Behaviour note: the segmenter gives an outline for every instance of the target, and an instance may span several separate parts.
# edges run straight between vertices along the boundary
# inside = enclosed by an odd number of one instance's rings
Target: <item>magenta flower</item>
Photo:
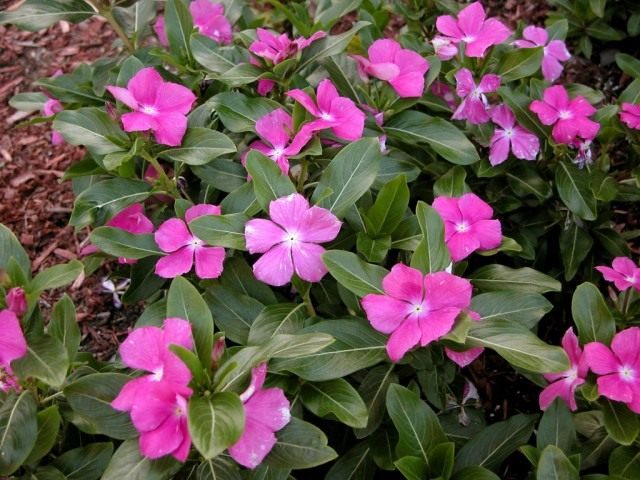
[[[470,364],[484,352],[484,347],[472,347],[464,350],[458,351],[445,347],[445,352],[446,356],[460,367],[463,368]],[[480,315],[474,311],[469,311],[468,313],[472,320],[476,321],[480,321],[481,319]]]
[[[510,150],[516,158],[527,160],[535,160],[539,150],[539,139],[534,134],[517,124],[513,112],[505,105],[499,105],[489,113],[493,122],[502,128],[500,129],[496,128],[490,142],[490,153],[489,158],[491,165],[495,166],[502,163],[507,159]]]
[[[439,97],[443,99],[450,109],[454,110],[457,106],[456,98],[454,94],[452,89],[446,83],[439,81],[434,81],[430,88],[430,92]]]
[[[133,424],[140,433],[140,449],[143,455],[152,458],[157,458],[170,454],[180,461],[185,461],[190,449],[191,441],[187,425],[187,400],[193,392],[188,386],[192,375],[186,365],[168,347],[173,344],[189,349],[194,345],[189,321],[177,318],[167,318],[162,329],[154,326],[144,327],[134,330],[120,346],[120,352],[123,362],[131,368],[142,370],[151,373],[127,382],[111,405],[116,410],[130,412]]]
[[[587,118],[597,111],[582,95],[570,100],[567,92],[564,86],[557,85],[545,89],[542,101],[536,99],[530,104],[529,109],[538,115],[539,120],[545,125],[553,125],[552,136],[557,143],[570,144],[578,137],[588,140],[594,139],[601,125]]]
[[[45,117],[50,117],[62,111],[63,107],[60,101],[54,98],[50,98],[44,103],[42,111]],[[62,135],[57,131],[52,129],[51,136],[51,144],[56,146],[64,143],[64,139]]]
[[[460,11],[458,15],[457,19],[449,15],[439,16],[436,21],[436,28],[444,37],[455,43],[462,42],[466,44],[465,49],[465,55],[471,57],[484,57],[486,51],[489,47],[499,44],[505,40],[511,35],[511,31],[497,19],[493,18],[486,19],[486,14],[480,2],[474,2]]]
[[[290,404],[281,388],[263,388],[267,370],[266,362],[252,369],[252,376],[250,385],[240,397],[244,404],[245,418],[245,427],[242,435],[238,441],[229,448],[229,453],[234,460],[247,468],[254,469],[260,464],[276,443],[277,439],[274,433],[285,427],[290,422]]]
[[[575,397],[575,391],[578,386],[584,383],[588,372],[588,367],[585,356],[580,348],[578,339],[573,331],[573,328],[569,328],[564,335],[561,343],[570,361],[570,368],[564,372],[544,374],[545,379],[550,382],[548,386],[544,388],[539,397],[540,410],[546,410],[553,401],[558,397],[565,401],[565,402],[573,412],[577,407]]]
[[[246,156],[251,149],[257,150],[269,157],[279,166],[284,175],[288,175],[289,165],[288,157],[298,154],[304,146],[300,141],[296,145],[292,145],[292,138],[293,126],[292,117],[284,110],[279,108],[260,118],[256,123],[256,131],[262,140],[257,140],[251,143],[248,149],[242,154],[241,161],[244,166],[246,160]]]
[[[194,0],[189,4],[189,8],[193,21],[194,26],[199,33],[210,38],[220,44],[228,44],[232,42],[233,38],[232,27],[229,21],[224,15],[224,5],[219,3],[208,0]],[[154,30],[161,44],[166,47],[169,45],[164,16],[159,16],[154,25]]]
[[[351,99],[339,96],[336,88],[328,78],[319,83],[315,100],[305,92],[299,89],[290,90],[287,95],[300,103],[308,111],[317,119],[303,125],[292,144],[296,149],[299,144],[306,144],[314,132],[330,128],[336,137],[344,140],[353,141],[361,139],[364,128],[365,114],[359,110]]]
[[[622,104],[622,110],[620,113],[620,118],[622,122],[626,124],[630,128],[640,130],[640,104],[636,105],[626,102]]]
[[[457,55],[458,51],[456,44],[452,39],[438,35],[437,35],[431,40],[436,56],[441,60],[446,61],[452,58]]]
[[[7,293],[5,299],[6,305],[9,310],[15,313],[16,316],[22,316],[26,312],[28,307],[25,292],[21,287],[12,287]]]
[[[154,234],[155,240],[161,250],[169,254],[158,260],[155,269],[157,275],[164,278],[172,278],[189,272],[192,268],[195,260],[195,274],[202,279],[218,278],[222,272],[225,255],[225,250],[221,247],[209,246],[190,232],[188,225],[192,220],[204,215],[221,215],[221,210],[219,206],[204,204],[199,204],[191,207],[185,213],[185,221],[178,218],[172,218],[162,223]]]
[[[275,65],[294,55],[308,46],[315,41],[325,37],[326,33],[322,31],[318,31],[308,38],[301,37],[291,40],[286,33],[277,35],[263,28],[258,28],[256,32],[258,39],[251,43],[249,50],[257,56],[269,60]]]
[[[513,42],[518,48],[528,48],[543,47],[544,53],[542,63],[542,72],[545,79],[550,82],[554,82],[561,74],[563,70],[562,62],[568,60],[571,56],[567,49],[564,41],[558,40],[553,40],[548,42],[548,32],[543,28],[533,26],[529,26],[524,29],[523,34],[524,40],[517,40]]]
[[[19,387],[14,377],[11,366],[11,362],[24,356],[27,352],[27,343],[22,330],[19,319],[13,311],[6,309],[0,311],[0,391],[6,392],[10,390],[17,390]]]
[[[258,280],[273,286],[281,286],[291,281],[294,272],[302,279],[309,282],[319,282],[327,272],[321,257],[325,249],[318,244],[333,241],[339,233],[341,223],[329,210],[316,206],[310,207],[308,202],[302,195],[295,193],[270,202],[269,213],[271,220],[255,219],[248,221],[245,226],[246,247],[250,253],[264,253],[253,266],[253,272]]]
[[[388,82],[400,97],[421,97],[424,89],[424,76],[429,67],[427,60],[417,53],[411,50],[402,48],[397,41],[390,39],[378,39],[368,49],[368,59],[358,55],[354,55],[361,73],[366,77],[367,74]]]
[[[616,257],[612,263],[612,267],[602,266],[595,267],[603,276],[606,281],[613,282],[618,291],[624,291],[631,287],[635,288],[640,293],[640,269],[630,258],[624,257]]]
[[[114,86],[107,86],[107,90],[118,100],[135,111],[122,115],[121,119],[124,130],[128,132],[153,130],[156,141],[161,144],[172,146],[179,146],[187,128],[187,115],[197,97],[189,89],[176,83],[165,82],[157,71],[152,67],[142,69],[129,80],[126,88]]]
[[[456,89],[457,93],[463,100],[453,114],[451,119],[460,120],[467,120],[473,124],[482,124],[488,122],[490,118],[489,114],[487,110],[488,102],[485,93],[495,92],[499,88],[501,81],[500,76],[492,74],[488,74],[483,76],[478,85],[474,81],[471,71],[466,68],[462,68],[455,74],[456,82]]]
[[[441,196],[437,197],[432,204],[433,208],[438,212],[444,221],[445,235],[445,241],[453,261],[458,262],[477,250],[489,250],[497,247],[501,244],[502,238],[501,225],[499,220],[492,219],[493,211],[489,205],[473,193],[467,193],[458,198]]]
[[[159,15],[155,23],[153,28],[160,43],[162,45],[167,48],[169,45],[168,37],[166,31],[165,19],[163,15]]]
[[[631,327],[617,333],[611,343],[611,349],[599,342],[592,342],[584,346],[584,352],[589,368],[599,376],[597,380],[598,392],[609,399],[625,403],[633,412],[640,413],[640,354],[640,327]]]
[[[472,287],[469,281],[446,272],[430,273],[424,276],[419,270],[397,263],[384,278],[382,284],[385,294],[368,294],[360,302],[373,328],[382,333],[391,334],[387,343],[387,353],[392,361],[397,362],[411,349],[419,343],[423,347],[445,335],[451,330],[458,315],[470,306]]]

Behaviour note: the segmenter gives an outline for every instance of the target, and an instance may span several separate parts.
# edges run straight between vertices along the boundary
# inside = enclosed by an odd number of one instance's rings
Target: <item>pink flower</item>
[[[292,147],[292,140],[293,124],[291,116],[283,109],[279,108],[260,118],[256,123],[256,132],[263,139],[252,142],[242,156],[241,161],[244,166],[248,152],[252,149],[260,151],[273,160],[280,168],[283,174],[287,176],[289,169],[289,164],[288,157],[298,154],[305,145],[300,142]]]
[[[493,211],[489,205],[473,193],[467,193],[458,198],[441,196],[435,199],[432,206],[440,215],[444,221],[445,235],[445,241],[453,261],[458,262],[477,250],[489,250],[497,247],[501,244],[502,238],[501,225],[499,220],[492,219]]]
[[[435,53],[440,60],[446,61],[452,58],[457,55],[458,51],[456,44],[452,39],[438,35],[437,35],[431,40]]]
[[[43,115],[46,117],[50,117],[63,110],[63,106],[59,100],[53,98],[49,98],[43,105]],[[64,138],[58,131],[52,130],[51,135],[51,144],[55,146],[60,145],[64,143]]]
[[[589,140],[593,139],[599,131],[599,124],[587,118],[597,111],[583,96],[578,96],[571,100],[564,86],[558,85],[545,89],[543,96],[543,101],[535,100],[530,104],[529,109],[537,114],[542,124],[547,125],[554,125],[552,135],[556,142],[564,144],[570,144],[578,137]]]
[[[25,292],[21,287],[14,287],[9,290],[6,295],[5,300],[8,309],[15,313],[18,317],[23,315],[27,310],[27,306],[28,308]]]
[[[265,380],[267,369],[266,363],[262,363],[252,370],[251,384],[240,397],[244,404],[245,416],[245,427],[242,435],[238,441],[229,448],[229,453],[234,460],[245,467],[253,469],[259,465],[274,446],[277,440],[274,433],[285,427],[290,422],[290,404],[281,388],[262,388]]]
[[[500,105],[491,110],[490,114],[492,121],[503,129],[496,128],[491,139],[491,145],[489,158],[491,165],[497,165],[504,162],[507,158],[510,150],[517,159],[534,160],[539,152],[539,138],[516,123],[514,113],[505,105]]]
[[[599,376],[597,380],[598,392],[609,399],[625,403],[633,412],[640,413],[640,354],[640,327],[630,327],[616,334],[611,343],[611,349],[599,342],[592,342],[584,346],[584,354],[590,369]]]
[[[474,347],[459,351],[454,350],[445,346],[445,352],[446,356],[460,367],[463,368],[470,364],[484,352],[484,347]],[[480,315],[474,311],[469,311],[468,313],[472,320],[476,321],[480,321],[481,319]]]
[[[616,257],[612,263],[612,268],[605,266],[598,266],[594,268],[604,275],[603,276],[606,281],[613,282],[616,288],[621,291],[624,291],[631,287],[635,288],[640,293],[640,268],[630,259],[626,257]]]
[[[430,89],[431,93],[443,99],[450,109],[454,110],[457,106],[456,98],[454,94],[452,89],[445,83],[440,81],[435,81],[432,85]]]
[[[306,92],[299,89],[290,90],[287,95],[297,101],[317,119],[303,125],[300,131],[296,136],[292,145],[306,144],[314,132],[330,128],[336,137],[350,141],[361,139],[364,128],[365,114],[359,110],[351,99],[339,95],[331,80],[325,78],[318,86],[315,102]]]
[[[225,251],[223,247],[208,246],[201,240],[191,233],[187,225],[194,219],[204,215],[221,215],[221,210],[219,206],[204,204],[199,204],[191,207],[185,213],[186,222],[178,218],[172,218],[162,223],[154,234],[155,240],[161,250],[169,254],[157,261],[155,272],[158,276],[165,278],[172,278],[187,273],[192,269],[195,256],[195,274],[202,279],[218,278],[222,272],[225,255]]]
[[[588,367],[585,356],[580,348],[578,339],[573,331],[573,328],[569,328],[564,335],[561,343],[570,361],[570,368],[564,372],[545,374],[544,377],[551,383],[540,392],[539,401],[541,410],[546,410],[556,397],[562,398],[572,411],[577,409],[575,397],[575,391],[578,386],[584,383],[588,372]]]
[[[364,74],[368,74],[382,80],[388,81],[398,95],[403,98],[408,97],[420,97],[424,89],[424,76],[429,67],[427,60],[417,53],[411,50],[402,48],[397,41],[390,39],[381,39],[375,41],[368,49],[369,60],[359,55],[353,56],[358,62],[359,68]]]
[[[469,281],[446,272],[430,273],[424,276],[419,270],[397,263],[384,278],[382,284],[385,294],[368,294],[360,302],[373,328],[382,333],[391,334],[387,344],[387,353],[392,361],[397,362],[412,348],[419,343],[423,347],[445,335],[451,330],[458,315],[470,305],[472,288]]]
[[[159,15],[155,23],[153,28],[160,43],[162,45],[167,48],[169,45],[168,37],[166,32],[165,19],[163,15]]]
[[[342,224],[329,210],[316,206],[310,207],[308,202],[302,195],[295,193],[270,202],[269,213],[271,220],[261,219],[254,219],[247,222],[245,228],[246,247],[250,253],[264,253],[253,266],[253,272],[258,280],[273,286],[280,286],[290,282],[294,272],[302,279],[309,282],[319,282],[327,272],[321,257],[325,250],[320,244],[335,240]]]
[[[487,109],[488,103],[485,94],[496,91],[500,87],[501,80],[498,75],[490,74],[484,75],[478,85],[475,84],[471,71],[466,68],[462,68],[455,75],[457,85],[456,88],[457,93],[463,100],[453,114],[452,119],[459,120],[467,120],[473,124],[482,124],[488,122],[490,118]]]
[[[197,97],[189,89],[176,83],[165,82],[157,71],[152,67],[142,69],[129,80],[126,88],[114,86],[107,86],[107,90],[116,98],[134,111],[123,115],[121,119],[125,132],[153,130],[156,141],[161,144],[172,146],[179,146],[187,128],[187,115]]]
[[[168,347],[173,344],[189,349],[194,345],[189,321],[177,318],[167,318],[162,329],[154,326],[144,327],[134,330],[120,346],[120,352],[123,362],[129,367],[152,373],[127,382],[111,405],[116,410],[130,412],[133,424],[140,433],[140,449],[142,454],[150,458],[157,458],[170,454],[180,461],[185,461],[189,453],[191,442],[187,425],[187,400],[193,392],[188,386],[192,375],[186,366]]]
[[[194,0],[189,4],[189,9],[192,16],[194,25],[201,34],[208,37],[221,44],[228,44],[232,42],[233,38],[232,27],[230,23],[224,15],[224,4],[213,2],[209,0]]]
[[[620,118],[622,122],[626,124],[630,128],[640,130],[640,104],[636,105],[629,103],[622,103],[622,110],[620,113]]]
[[[517,40],[513,43],[520,48],[528,48],[543,47],[544,53],[542,63],[542,72],[545,79],[550,82],[554,82],[561,74],[563,70],[562,62],[568,60],[571,56],[567,49],[564,41],[558,40],[554,40],[548,42],[548,32],[543,28],[533,26],[529,26],[524,29],[523,34],[524,40]]]
[[[286,33],[278,35],[274,34],[263,28],[258,28],[256,32],[258,39],[251,43],[249,50],[254,54],[265,59],[269,60],[275,65],[294,55],[314,42],[326,36],[326,33],[322,31],[317,32],[307,39],[302,37],[291,40]]]
[[[11,362],[24,356],[27,352],[27,343],[22,330],[19,319],[13,311],[6,309],[0,312],[0,390],[4,392],[11,390],[17,390],[19,387],[14,377],[11,366]]]
[[[486,19],[486,14],[480,2],[474,2],[460,11],[458,15],[457,19],[449,15],[439,16],[436,21],[436,25],[437,29],[441,34],[455,43],[462,42],[466,44],[465,51],[465,55],[472,57],[484,57],[486,51],[489,47],[499,44],[505,40],[511,35],[511,31],[497,19],[493,18]]]

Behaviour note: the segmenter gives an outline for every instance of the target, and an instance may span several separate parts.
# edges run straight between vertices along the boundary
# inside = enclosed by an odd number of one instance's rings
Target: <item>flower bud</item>
[[[25,293],[23,289],[19,287],[15,287],[10,289],[5,298],[8,309],[12,311],[18,316],[23,315],[27,310],[27,302]]]

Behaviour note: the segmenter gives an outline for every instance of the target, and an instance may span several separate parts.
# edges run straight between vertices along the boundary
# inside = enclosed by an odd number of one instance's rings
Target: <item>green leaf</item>
[[[208,244],[214,246],[229,248],[240,250],[246,250],[245,243],[244,232],[245,224],[249,219],[244,213],[237,213],[236,214],[220,215],[207,215],[196,218],[189,223],[189,227],[194,234]]]
[[[81,377],[65,387],[63,392],[75,416],[70,419],[84,431],[93,434],[102,434],[122,440],[136,436],[137,432],[131,423],[127,412],[119,412],[111,407],[111,403],[119,393],[122,388],[131,378],[126,375],[115,373],[96,373]]]
[[[273,467],[287,469],[302,469],[311,468],[329,462],[337,457],[336,452],[327,445],[327,438],[321,430],[311,424],[293,417],[288,425],[276,433],[278,441],[265,460],[266,464]]]
[[[20,395],[11,394],[0,404],[0,475],[10,475],[17,470],[28,456],[35,444],[37,437],[36,403],[30,391],[23,391]]]
[[[337,459],[323,480],[371,480],[376,475],[376,466],[373,460],[368,442],[360,442]]]
[[[454,166],[443,175],[438,177],[433,186],[434,196],[441,196],[458,197],[470,191],[468,186],[465,181],[466,179],[466,170],[460,166]]]
[[[308,315],[306,311],[306,305],[302,303],[300,304],[276,304],[266,306],[259,314],[251,325],[247,344],[258,345],[262,344],[277,334],[293,334],[304,328],[305,321]]]
[[[518,447],[527,443],[533,431],[538,415],[530,415],[518,414],[505,421],[495,423],[482,430],[463,446],[456,456],[455,471],[457,472],[468,466],[483,467],[493,470],[497,469],[507,457],[516,451]]]
[[[23,276],[27,278],[31,278],[31,265],[28,257],[25,251],[13,233],[7,227],[0,223],[0,269],[6,271],[9,265],[10,259],[14,259],[22,271]]]
[[[419,244],[411,260],[411,266],[415,268],[417,267],[425,273],[437,272],[445,269],[451,262],[449,252],[444,240],[444,224],[439,214],[431,207],[422,201],[418,201],[416,208],[416,215],[423,235],[423,239]]]
[[[501,292],[499,291],[480,294],[473,297],[472,301],[471,310],[478,312],[481,316],[481,320],[486,320],[501,319],[518,323],[528,328],[533,328],[544,315],[553,309],[553,305],[541,295],[537,293],[522,293],[515,295],[509,292]]]
[[[379,165],[382,157],[377,139],[373,138],[363,138],[341,149],[324,170],[319,182],[314,191],[312,198],[319,205],[329,210],[341,219],[350,207],[354,205],[369,189],[375,180]],[[328,191],[332,192],[328,195],[324,194]]]
[[[383,277],[389,274],[387,270],[379,266],[367,263],[362,260],[355,254],[350,252],[337,250],[331,250],[324,253],[322,257],[323,261],[329,272],[340,284],[355,294],[361,297],[371,293],[382,294],[384,293],[381,286]]]
[[[69,365],[69,359],[64,345],[56,338],[46,335],[44,335],[33,339],[29,339],[27,347],[27,354],[11,364],[18,378],[25,379],[29,377],[34,377],[41,380],[54,388],[58,388],[64,383]]]
[[[167,317],[177,317],[187,320],[191,323],[192,327],[195,346],[195,350],[203,366],[208,367],[211,361],[211,354],[213,343],[213,333],[214,325],[212,316],[209,308],[199,292],[189,281],[182,277],[176,277],[172,282],[170,286],[167,298]]]
[[[541,202],[551,197],[553,193],[548,181],[544,180],[538,173],[535,168],[520,165],[510,171],[506,172],[507,181],[515,194],[520,197],[524,198],[529,195],[533,195]]]
[[[335,56],[344,51],[347,46],[352,39],[360,30],[369,25],[369,22],[361,22],[354,23],[351,29],[338,35],[330,35],[313,43],[313,44],[303,50],[300,62],[297,69],[299,71],[310,65],[315,65],[322,59]]]
[[[25,92],[23,93],[19,93],[10,98],[8,103],[14,109],[26,112],[40,111],[49,98],[44,93],[40,92]],[[0,18],[2,18],[2,13],[0,13]]]
[[[428,466],[430,461],[426,452],[433,446],[447,440],[436,415],[426,403],[420,399],[417,394],[406,388],[396,384],[391,384],[388,389],[386,396],[386,407],[390,417],[399,434],[399,441],[396,447],[396,455],[401,457],[409,455],[417,457]]]
[[[48,328],[48,333],[53,337],[58,339],[66,349],[69,360],[73,361],[81,342],[81,333],[77,323],[75,306],[68,295],[64,294],[62,298],[55,304]]]
[[[242,480],[237,465],[232,461],[226,459],[221,456],[215,457],[217,458],[202,461],[196,471],[196,480]]]
[[[562,161],[557,164],[555,175],[556,187],[563,202],[571,211],[584,220],[595,220],[597,212],[596,205],[596,200],[590,186],[590,178],[587,171],[565,161]]]
[[[394,371],[394,364],[389,365],[381,365],[370,370],[362,381],[358,389],[360,395],[366,403],[368,411],[368,420],[367,425],[363,428],[355,430],[355,434],[357,438],[363,438],[372,434],[381,425],[385,411],[386,394],[389,386],[394,383],[398,383],[398,377]]]
[[[534,48],[521,48],[512,50],[503,55],[498,65],[496,73],[500,75],[502,82],[506,83],[530,76],[537,72],[540,67],[543,58],[544,52],[542,47],[536,47]]]
[[[553,445],[568,453],[572,451],[576,445],[576,431],[572,416],[566,404],[561,399],[556,398],[543,414],[538,427],[536,448],[542,449],[549,445]]]
[[[391,246],[391,236],[388,235],[376,238],[372,238],[364,232],[358,232],[356,238],[356,244],[357,252],[365,257],[366,260],[374,263],[383,262]]]
[[[29,291],[36,293],[42,292],[43,290],[63,287],[72,282],[83,272],[83,264],[76,260],[74,260],[66,264],[57,265],[47,268],[38,273],[29,286]]]
[[[625,479],[631,480],[640,478],[640,457],[638,448],[634,446],[630,447],[621,446],[612,451],[609,457],[609,473],[612,475],[618,475]]]
[[[334,342],[334,338],[330,335],[322,333],[309,333],[305,334],[281,334],[275,335],[267,342],[263,346],[264,356],[271,358],[294,358],[309,355],[317,352]]]
[[[53,129],[61,133],[65,140],[72,145],[83,145],[94,155],[103,155],[127,149],[130,139],[120,128],[119,124],[104,111],[94,107],[86,107],[75,110],[64,110],[56,115],[53,125]]]
[[[256,279],[251,268],[245,259],[239,255],[226,260],[225,268],[221,280],[223,285],[229,287],[233,288],[251,297],[266,305],[275,304],[278,300],[270,287]],[[282,332],[286,334],[292,332]]]
[[[628,75],[634,78],[640,78],[640,60],[630,55],[623,53],[619,53],[615,55],[615,59],[616,63],[621,70]]]
[[[343,377],[361,369],[373,366],[386,358],[386,353],[385,349],[386,337],[372,330],[365,321],[354,319],[338,319],[319,322],[302,330],[300,333],[325,333],[330,335],[336,340],[319,352],[291,359],[274,360],[270,365],[273,371],[289,371],[308,381],[324,381]]]
[[[561,283],[542,273],[527,267],[516,269],[510,268],[502,265],[492,264],[480,268],[472,273],[470,277],[474,286],[484,291],[507,291],[521,293],[536,293],[557,292],[561,290]]]
[[[474,322],[467,336],[467,346],[481,346],[492,349],[514,366],[537,373],[561,372],[569,368],[569,362],[563,348],[546,344],[524,326],[507,320],[495,319],[479,322]]]
[[[156,244],[153,234],[136,234],[130,233],[120,228],[107,226],[103,227],[98,227],[90,233],[91,243],[104,252],[114,256],[130,259],[140,259],[151,256],[162,255],[163,253]]]
[[[422,480],[428,478],[429,467],[424,459],[414,456],[404,456],[393,463],[407,480]]]
[[[599,289],[593,284],[586,282],[577,287],[574,292],[572,299],[571,307],[573,319],[577,327],[580,339],[582,344],[586,344],[592,342],[600,342],[608,345],[616,332],[616,327],[614,319]]]
[[[206,128],[198,127],[188,129],[179,147],[163,150],[158,155],[163,158],[177,162],[181,162],[185,164],[194,166],[207,164],[216,158],[226,154],[231,154],[236,152],[236,147],[233,141],[226,134]]]
[[[190,37],[194,27],[192,18],[188,8],[182,0],[167,0],[165,7],[165,27],[171,53],[178,59],[186,59],[191,58],[190,45]]]
[[[190,45],[192,53],[196,61],[206,69],[211,72],[221,74],[234,67],[239,63],[240,59],[236,49],[232,47],[223,47],[212,39],[197,33],[192,33],[190,40]]]
[[[339,378],[323,382],[308,382],[303,384],[300,394],[300,398],[304,406],[313,413],[320,417],[325,417],[334,418],[347,425],[354,428],[362,428],[366,426],[368,418],[367,408],[364,402],[356,390],[345,379]]]
[[[52,465],[65,474],[65,477],[70,480],[95,480],[99,479],[109,463],[113,453],[113,444],[110,442],[94,443],[67,451],[63,454],[55,459]]]
[[[534,113],[529,110],[529,106],[531,102],[531,98],[528,96],[507,87],[502,87],[498,89],[498,93],[502,99],[509,107],[513,112],[518,122],[533,133],[540,138],[547,138],[549,135],[547,131],[540,123]]]
[[[567,282],[573,279],[577,272],[580,265],[590,252],[593,245],[593,240],[586,230],[573,221],[567,228],[563,229],[559,237],[560,251],[564,267],[564,277]]]
[[[477,162],[480,158],[474,146],[460,130],[452,124],[438,117],[431,117],[425,114],[410,109],[394,117],[383,127],[389,136],[408,144],[426,143],[437,153],[449,162],[460,165],[467,165]]]
[[[215,312],[217,325],[225,334],[230,339],[235,342],[243,345],[247,343],[250,328],[252,323],[263,309],[263,304],[251,297],[243,294],[235,289],[219,285],[212,285],[207,290],[204,297],[211,311]]]
[[[226,84],[230,87],[240,87],[257,81],[263,74],[263,70],[249,63],[241,63],[226,71],[219,76],[218,80]]]
[[[479,466],[469,466],[462,469],[455,473],[451,480],[500,480],[500,478],[491,471]]]
[[[275,162],[256,150],[251,150],[247,156],[246,164],[246,168],[252,178],[252,182],[257,200],[264,212],[269,212],[269,205],[271,201],[287,196],[296,192],[295,187],[288,176],[284,175]]]
[[[232,132],[236,133],[243,132],[254,132],[257,120],[281,106],[275,102],[261,97],[248,97],[238,92],[222,92],[209,99],[206,104],[211,106],[218,115],[226,128]]]
[[[213,395],[209,398],[200,396],[194,396],[189,400],[188,417],[189,431],[195,446],[205,459],[211,459],[215,457],[238,440],[242,434],[245,425],[244,408],[238,395],[230,392],[221,392]]]
[[[586,32],[589,36],[599,40],[606,41],[617,41],[621,40],[625,38],[625,34],[621,31],[617,30],[612,27],[603,19],[598,19],[586,27]]]
[[[168,455],[157,460],[152,460],[141,455],[137,439],[133,439],[125,441],[121,444],[114,454],[101,480],[169,480],[181,468],[182,464]]]
[[[364,218],[367,232],[374,237],[383,234],[392,234],[402,220],[407,209],[410,195],[406,177],[403,175],[399,175],[384,186],[379,192],[375,202],[372,207],[368,209]]]
[[[620,444],[627,446],[632,445],[640,432],[640,420],[637,415],[630,411],[626,405],[618,402],[613,402],[608,399],[604,398],[601,403],[605,427],[610,437]]]
[[[536,470],[536,480],[579,480],[580,477],[577,470],[561,449],[553,445],[548,445],[542,452]]]
[[[0,12],[0,24],[12,24],[21,29],[27,30],[35,32],[48,27],[60,21],[66,21],[74,23],[80,22],[95,15],[95,12],[91,6],[82,0],[28,0],[17,9],[10,12],[6,11]]]
[[[42,458],[52,449],[56,441],[59,432],[62,419],[57,405],[51,405],[51,406],[38,412],[37,415],[37,438],[33,448],[26,459],[24,460],[23,464],[30,465],[37,463]]]
[[[455,457],[455,442],[443,442],[431,448],[428,453],[431,464],[430,468],[431,476],[437,475],[441,478],[446,479],[450,478],[453,472]]]
[[[205,165],[191,167],[193,172],[204,182],[223,192],[231,192],[245,184],[247,180],[247,174],[245,168],[238,163],[224,159],[218,158]]]

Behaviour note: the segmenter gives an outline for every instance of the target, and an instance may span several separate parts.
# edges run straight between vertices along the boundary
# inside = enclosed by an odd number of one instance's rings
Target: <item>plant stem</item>
[[[310,298],[310,285],[309,287],[306,291],[303,297],[307,310],[308,314],[313,317],[315,317],[316,313]]]
[[[301,160],[301,168],[298,179],[297,184],[297,191],[301,193],[303,192],[305,177],[307,176],[308,166],[307,160],[303,157]]]
[[[143,150],[140,154],[143,158],[151,164],[158,174],[161,181],[166,190],[171,194],[178,198],[180,195],[176,185],[174,183],[168,176],[156,158]]]
[[[63,395],[63,391],[60,391],[56,393],[43,399],[40,403],[44,404],[58,397]]]

